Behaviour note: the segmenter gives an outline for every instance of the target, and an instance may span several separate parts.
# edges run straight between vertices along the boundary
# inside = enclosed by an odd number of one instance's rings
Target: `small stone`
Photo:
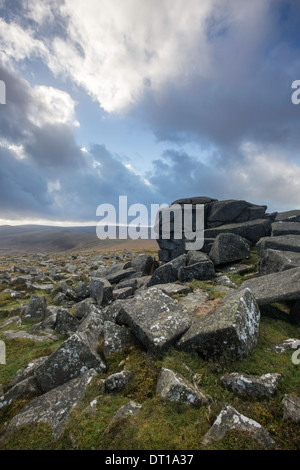
[[[171,369],[162,368],[158,381],[157,386],[156,393],[166,400],[173,402],[179,402],[188,405],[200,406],[208,403],[208,398],[206,397],[189,382],[181,375],[170,370]]]

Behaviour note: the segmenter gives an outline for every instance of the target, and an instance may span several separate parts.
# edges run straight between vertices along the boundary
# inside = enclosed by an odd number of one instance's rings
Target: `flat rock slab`
[[[260,239],[260,238],[269,236],[271,232],[271,221],[268,219],[258,219],[245,222],[222,225],[218,227],[205,230],[205,238],[215,238],[221,233],[233,233],[249,240],[252,244],[256,244]]]
[[[248,288],[251,289],[256,300],[259,305],[268,305],[277,302],[282,302],[300,299],[300,268],[294,268],[286,271],[270,274],[247,280],[242,284],[240,289]]]
[[[58,339],[59,338],[55,335],[50,333],[38,334],[30,333],[25,331],[9,330],[5,330],[7,331],[2,331],[1,334],[5,336],[8,339],[27,339],[38,343],[39,342],[57,341]]]
[[[191,292],[190,286],[173,283],[169,283],[167,284],[158,284],[153,287],[162,290],[165,294],[170,296],[177,295],[185,295]]]
[[[293,235],[300,235],[300,223],[298,222],[275,222],[273,223],[272,224],[272,230],[271,234],[272,236]]]
[[[166,349],[172,344],[190,327],[192,322],[189,314],[180,305],[176,300],[172,299],[158,288],[151,288],[136,296],[131,300],[124,301],[116,317],[116,322],[130,327],[135,335],[147,349],[154,351],[161,351]]]
[[[281,375],[276,373],[269,373],[259,376],[252,375],[246,374],[234,373],[230,373],[232,374],[227,374],[221,377],[221,382],[224,387],[239,394],[239,395],[255,397],[256,398],[263,399],[271,397],[275,392]]]
[[[180,374],[176,373],[169,369],[163,368],[160,373],[157,385],[156,393],[166,400],[169,401],[183,403],[189,405],[199,406],[207,403],[208,399],[188,381]]]
[[[275,446],[275,442],[267,431],[257,422],[239,413],[236,409],[229,405],[226,405],[220,413],[211,428],[205,435],[202,441],[202,445],[207,445],[216,440],[218,441],[224,438],[227,432],[234,430],[246,433],[258,442],[265,449],[270,449]]]
[[[204,303],[209,299],[209,295],[208,292],[200,289],[198,289],[195,291],[190,293],[184,297],[180,300],[180,305],[186,310],[190,313],[193,314],[199,305],[203,304]]]
[[[296,235],[281,235],[283,236],[264,237],[260,239],[256,245],[257,249],[258,256],[261,257],[266,249],[271,249],[285,251],[300,252],[300,236]]]
[[[291,211],[282,212],[278,213],[275,219],[275,222],[300,222],[300,210],[289,210]]]
[[[62,432],[72,409],[76,406],[78,402],[84,398],[85,392],[88,385],[96,374],[95,370],[88,370],[79,377],[74,379],[63,385],[54,389],[35,399],[20,413],[13,418],[6,429],[5,434],[2,439],[4,441],[15,430],[22,426],[28,426],[39,423],[45,423],[49,425],[55,438],[58,438]]]
[[[256,301],[250,289],[244,289],[229,294],[224,298],[214,311],[207,314],[194,321],[192,326],[181,338],[177,344],[178,348],[189,351],[196,351],[201,355],[208,358],[223,356],[237,358],[247,355],[256,344],[259,330],[260,318],[260,312]]]

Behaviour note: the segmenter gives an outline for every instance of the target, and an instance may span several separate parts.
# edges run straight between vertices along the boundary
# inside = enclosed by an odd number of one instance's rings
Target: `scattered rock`
[[[36,295],[32,295],[30,299],[27,307],[25,311],[25,317],[28,318],[39,319],[43,319],[46,313],[47,308],[46,297],[44,296]]]
[[[257,398],[262,399],[270,398],[276,390],[281,374],[272,373],[274,374],[269,373],[259,376],[245,374],[235,373],[231,373],[221,377],[221,381],[223,386],[241,395],[246,395]]]
[[[277,272],[285,271],[289,269],[300,267],[300,253],[287,251],[283,251],[271,249],[265,249],[262,253],[258,260],[258,271],[260,275],[265,275]]]
[[[275,446],[275,442],[270,435],[259,423],[239,413],[236,409],[229,405],[226,405],[220,413],[213,425],[205,435],[202,441],[202,445],[207,445],[216,440],[218,441],[224,438],[227,432],[234,430],[249,434],[254,439],[265,449],[270,449]]]
[[[129,402],[122,406],[116,413],[113,417],[105,431],[105,432],[109,432],[109,431],[114,423],[118,422],[127,418],[131,416],[136,416],[140,411],[142,407],[142,405],[134,401],[129,401]]]
[[[132,375],[131,371],[123,371],[111,375],[106,378],[104,383],[105,387],[105,391],[109,393],[114,392],[120,392],[124,390],[128,385],[132,377]]]
[[[22,426],[29,426],[38,423],[45,423],[49,425],[52,430],[53,435],[56,439],[60,436],[69,417],[71,411],[84,397],[86,389],[93,378],[97,373],[92,369],[85,372],[79,377],[72,380],[36,398],[20,413],[11,420],[7,427],[4,435],[1,440],[3,443],[14,431]]]
[[[206,397],[189,382],[181,375],[172,371],[171,369],[162,368],[158,381],[157,386],[156,393],[167,401],[183,403],[187,405],[192,405],[196,406],[205,405],[208,403],[208,398]]]

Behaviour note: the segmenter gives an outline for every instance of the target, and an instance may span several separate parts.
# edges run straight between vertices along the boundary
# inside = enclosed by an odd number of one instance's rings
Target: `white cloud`
[[[40,127],[46,124],[67,124],[77,127],[81,124],[75,119],[75,103],[68,93],[52,87],[42,86],[34,86],[31,91],[33,98],[29,112],[29,118],[31,122]]]

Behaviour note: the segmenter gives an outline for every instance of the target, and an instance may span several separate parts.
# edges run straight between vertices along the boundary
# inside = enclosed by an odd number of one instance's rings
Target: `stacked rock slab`
[[[185,204],[192,208],[192,230],[196,230],[196,209],[197,205],[202,205],[204,209],[204,233],[203,244],[201,251],[209,253],[213,243],[217,236],[222,233],[232,233],[241,236],[247,240],[252,247],[257,243],[260,238],[271,235],[271,224],[278,213],[270,214],[266,213],[267,206],[259,206],[243,200],[228,200],[220,201],[207,197],[191,197],[193,198],[180,199],[173,202],[169,208],[162,209],[159,214],[159,223],[157,227],[159,251],[159,257],[160,261],[167,262],[178,257],[186,252],[186,242],[189,238],[186,235],[184,229],[184,211],[187,210]],[[180,237],[174,232],[174,218],[176,215],[170,209],[181,212],[182,220],[182,232]],[[164,224],[168,224],[170,219],[170,236],[166,237],[164,231]]]

